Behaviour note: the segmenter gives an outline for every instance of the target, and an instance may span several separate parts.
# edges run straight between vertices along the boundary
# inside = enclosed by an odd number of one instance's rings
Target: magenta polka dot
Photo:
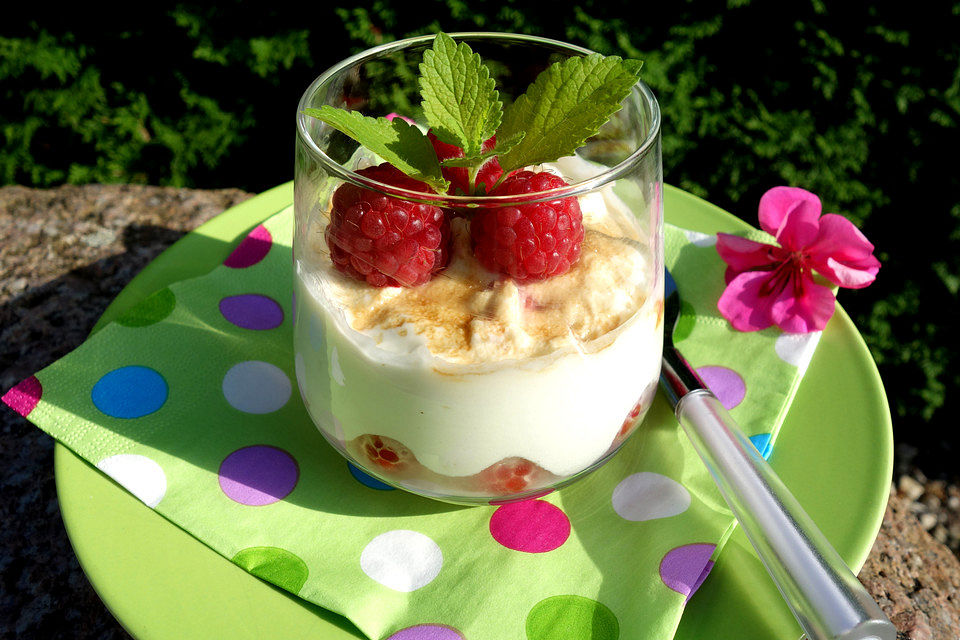
[[[717,397],[725,408],[729,410],[740,404],[745,397],[746,389],[744,380],[738,373],[726,367],[720,366],[705,366],[697,368],[697,372],[710,389]]]
[[[254,330],[266,330],[276,328],[282,324],[284,316],[282,307],[272,299],[266,296],[255,294],[244,294],[234,296],[224,297],[219,304],[219,309],[224,318],[238,327]]]
[[[694,594],[704,581],[715,563],[710,559],[716,547],[712,543],[697,543],[681,546],[673,549],[664,556],[660,564],[659,571],[661,579],[666,586],[672,590],[686,596],[685,603]]]
[[[465,640],[463,635],[455,629],[446,625],[428,624],[423,624],[406,628],[395,633],[388,637],[387,640]]]
[[[224,493],[231,499],[239,503],[250,506],[261,506],[274,503],[284,498],[294,489],[299,477],[299,468],[294,458],[284,450],[269,445],[255,445],[236,450],[224,459],[219,470],[219,484]]]
[[[0,399],[12,409],[24,417],[27,417],[38,404],[42,396],[42,385],[34,375],[22,381],[12,388]]]
[[[237,269],[250,267],[261,261],[268,253],[272,245],[272,237],[270,233],[263,225],[259,225],[247,235],[244,239],[233,251],[224,262],[224,266]]]
[[[493,513],[489,525],[491,534],[498,543],[510,549],[530,553],[541,553],[551,551],[561,546],[569,536],[571,527],[569,519],[561,509],[550,503],[540,500],[530,500],[501,506]]]

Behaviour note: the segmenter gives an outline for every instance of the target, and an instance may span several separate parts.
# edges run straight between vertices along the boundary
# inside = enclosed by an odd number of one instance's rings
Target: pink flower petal
[[[880,262],[873,254],[874,247],[853,223],[838,214],[826,214],[821,218],[819,237],[806,250],[809,265],[819,273],[836,284],[849,288],[864,288],[873,282],[880,268]]]
[[[396,118],[399,118],[407,122],[409,124],[414,125],[417,123],[412,119],[402,115],[395,112],[392,112],[384,117],[389,121],[391,121]]]
[[[834,312],[836,299],[829,288],[815,283],[810,275],[803,273],[793,276],[770,307],[769,314],[775,324],[782,330],[789,333],[807,333],[823,329]]]
[[[719,311],[738,331],[755,331],[764,329],[775,323],[770,314],[770,307],[775,299],[772,295],[763,296],[760,292],[764,285],[773,278],[773,271],[746,271],[733,278],[719,299],[717,305]]]
[[[880,268],[880,261],[871,255],[869,260],[865,260],[855,265],[841,263],[833,258],[828,258],[827,264],[815,266],[816,271],[834,283],[842,287],[856,289],[863,288],[873,283]]]
[[[773,187],[762,196],[759,207],[759,221],[762,228],[775,237],[779,244],[789,251],[796,251],[805,247],[817,238],[819,230],[818,220],[822,210],[819,198],[814,194],[803,189],[791,187]]]
[[[729,285],[736,276],[740,275],[744,271],[740,271],[728,266],[725,270],[724,274],[725,284]]]
[[[771,245],[757,242],[737,236],[725,233],[718,233],[716,248],[722,260],[734,271],[739,272],[776,265],[782,258],[776,254],[782,251],[778,247]]]

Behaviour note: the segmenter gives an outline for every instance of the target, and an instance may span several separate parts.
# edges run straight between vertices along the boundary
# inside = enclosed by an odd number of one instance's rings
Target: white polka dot
[[[705,248],[715,246],[717,239],[716,235],[703,233],[691,230],[686,230],[685,234],[690,242],[696,246]]]
[[[331,374],[336,382],[341,386],[345,386],[345,378],[340,366],[337,348],[333,347],[331,351],[330,364]]]
[[[793,334],[789,333],[783,333],[775,340],[775,350],[778,356],[784,361],[797,367],[801,376],[805,373],[821,336],[822,332],[817,332]]]
[[[442,552],[436,543],[424,534],[408,530],[393,530],[377,536],[363,550],[360,560],[361,568],[365,574],[377,582],[391,589],[402,592],[411,592],[428,584],[438,575],[443,563]]]
[[[141,455],[131,454],[119,454],[102,459],[96,466],[148,506],[154,509],[164,497],[167,487],[167,483],[165,475],[159,464],[150,458]]]
[[[247,413],[258,414],[270,413],[283,407],[289,399],[292,391],[291,382],[285,373],[274,365],[260,361],[246,361],[234,365],[223,378],[222,389],[227,402],[234,408]]]
[[[680,484],[665,476],[650,472],[640,472],[628,476],[617,485],[612,494],[612,506],[619,516],[630,521],[643,521],[673,516],[685,512],[690,504],[691,498],[687,490]]]

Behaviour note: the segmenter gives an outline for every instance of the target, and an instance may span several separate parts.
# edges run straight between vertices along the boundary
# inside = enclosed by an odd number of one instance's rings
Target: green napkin
[[[640,429],[607,465],[580,482],[540,499],[503,506],[460,508],[393,490],[351,466],[325,442],[311,422],[296,391],[291,330],[291,263],[292,207],[259,225],[213,272],[160,290],[97,333],[72,353],[10,390],[2,400],[118,482],[146,504],[249,572],[348,618],[374,640],[603,640],[672,637],[689,598],[706,577],[735,522],[663,400],[658,398]],[[771,330],[753,334],[737,333],[717,314],[715,303],[723,287],[723,266],[708,236],[667,228],[667,263],[687,300],[677,336],[688,357],[761,450],[769,450],[819,336],[787,336]]]

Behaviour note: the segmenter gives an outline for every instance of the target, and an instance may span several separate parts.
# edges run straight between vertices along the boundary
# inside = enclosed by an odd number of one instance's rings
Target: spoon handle
[[[735,515],[785,600],[810,640],[896,640],[896,629],[762,456],[742,432],[714,394],[707,389],[697,388],[689,391],[677,399],[675,407],[677,419],[715,480],[720,492]]]

